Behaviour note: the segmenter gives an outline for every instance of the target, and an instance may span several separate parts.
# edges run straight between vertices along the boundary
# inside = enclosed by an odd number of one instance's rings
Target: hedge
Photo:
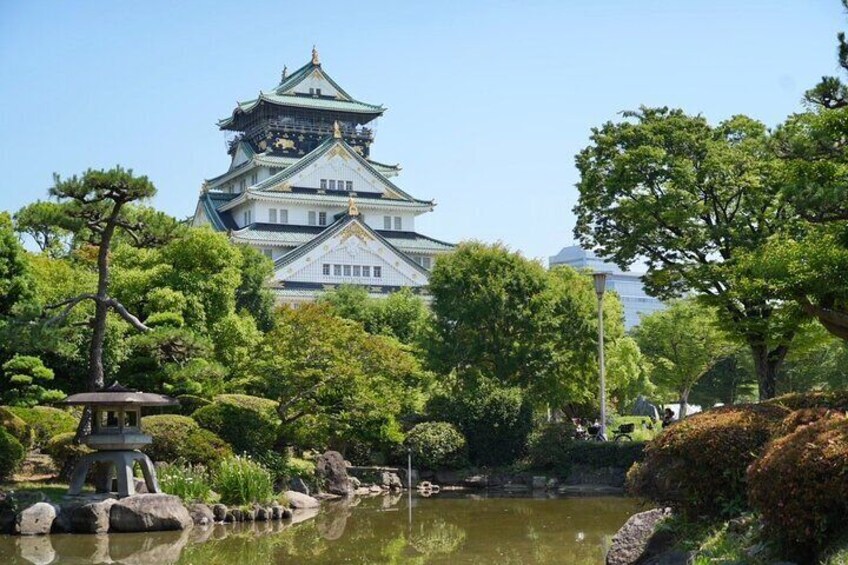
[[[773,442],[759,460],[753,463],[748,471],[750,505],[760,512],[768,532],[793,547],[806,561],[844,530],[844,518],[848,512],[848,499],[845,495],[848,465],[848,419],[840,416],[826,418],[799,428],[794,432]]]
[[[75,432],[65,432],[57,435],[50,439],[45,445],[44,450],[53,460],[61,475],[67,477],[72,469],[76,459],[82,455],[93,452],[90,448],[83,444],[74,444]]]
[[[4,481],[10,479],[25,457],[26,451],[22,444],[11,434],[4,429],[0,427],[0,481]]]
[[[26,448],[31,447],[33,440],[33,432],[30,426],[20,417],[11,411],[10,407],[0,407],[0,428],[4,429]]]
[[[203,465],[210,468],[225,458],[232,455],[232,451],[227,443],[211,431],[203,429],[190,417],[172,414],[144,416],[141,421],[143,432],[152,436],[153,442],[142,449],[153,461],[173,462],[179,460],[192,465]]]
[[[9,410],[26,422],[33,431],[34,447],[43,448],[51,438],[59,434],[76,431],[79,421],[78,417],[65,410],[46,406],[37,406],[33,407],[10,407]]]
[[[213,432],[230,444],[236,453],[261,454],[274,448],[276,442],[280,420],[277,414],[277,403],[271,400],[252,396],[236,394],[217,395],[211,404],[199,409],[191,415],[202,427]]]
[[[631,493],[672,507],[687,517],[712,516],[731,516],[746,508],[747,492],[746,471],[781,425],[788,412],[784,406],[772,404],[730,406],[707,411],[692,416],[671,426],[646,446],[644,461],[632,467],[628,474],[628,487]]]
[[[573,465],[584,465],[595,468],[616,467],[627,469],[642,459],[643,451],[646,444],[642,442],[605,442],[574,440],[574,426],[570,423],[552,423],[544,425],[532,433],[529,439],[529,456],[532,467],[542,470],[552,471],[563,478],[569,474]]]

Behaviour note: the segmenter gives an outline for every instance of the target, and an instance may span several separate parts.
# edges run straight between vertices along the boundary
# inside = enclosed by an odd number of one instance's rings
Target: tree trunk
[[[678,420],[682,420],[686,417],[687,413],[688,405],[688,397],[690,393],[690,389],[689,388],[680,391],[679,400],[679,405]]]
[[[750,345],[759,386],[759,399],[761,401],[773,398],[776,394],[776,385],[777,375],[782,365],[788,350],[787,345],[781,345],[773,349],[769,349],[767,345],[759,343]]]

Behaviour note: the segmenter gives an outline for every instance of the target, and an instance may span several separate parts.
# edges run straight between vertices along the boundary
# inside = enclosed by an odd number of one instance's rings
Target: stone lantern
[[[163,395],[139,392],[126,388],[116,382],[99,392],[74,394],[66,398],[63,404],[87,406],[92,413],[92,427],[90,435],[84,437],[83,442],[96,451],[80,457],[74,468],[69,490],[70,495],[79,495],[89,470],[94,463],[102,463],[106,466],[98,484],[99,489],[110,492],[113,473],[117,475],[118,495],[124,497],[135,494],[133,467],[137,461],[143,473],[148,493],[160,492],[153,465],[148,456],[137,450],[151,442],[153,438],[141,432],[141,406],[170,406],[180,404],[174,399]]]

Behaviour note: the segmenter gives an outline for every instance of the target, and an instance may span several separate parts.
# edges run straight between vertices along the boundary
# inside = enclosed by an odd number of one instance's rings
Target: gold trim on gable
[[[369,241],[374,240],[373,236],[358,223],[354,222],[344,228],[341,233],[340,242],[342,244],[352,237],[355,237],[366,243]]]

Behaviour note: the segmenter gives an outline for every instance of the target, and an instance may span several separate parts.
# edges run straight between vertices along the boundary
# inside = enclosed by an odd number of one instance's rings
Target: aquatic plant
[[[223,460],[216,469],[213,482],[214,488],[219,494],[223,503],[232,504],[266,503],[272,500],[274,494],[271,473],[262,465],[258,463],[248,456],[234,456]]]
[[[204,465],[193,465],[182,462],[175,463],[161,463],[157,465],[157,474],[160,486],[163,492],[177,496],[187,502],[211,502],[213,497],[210,474]]]

